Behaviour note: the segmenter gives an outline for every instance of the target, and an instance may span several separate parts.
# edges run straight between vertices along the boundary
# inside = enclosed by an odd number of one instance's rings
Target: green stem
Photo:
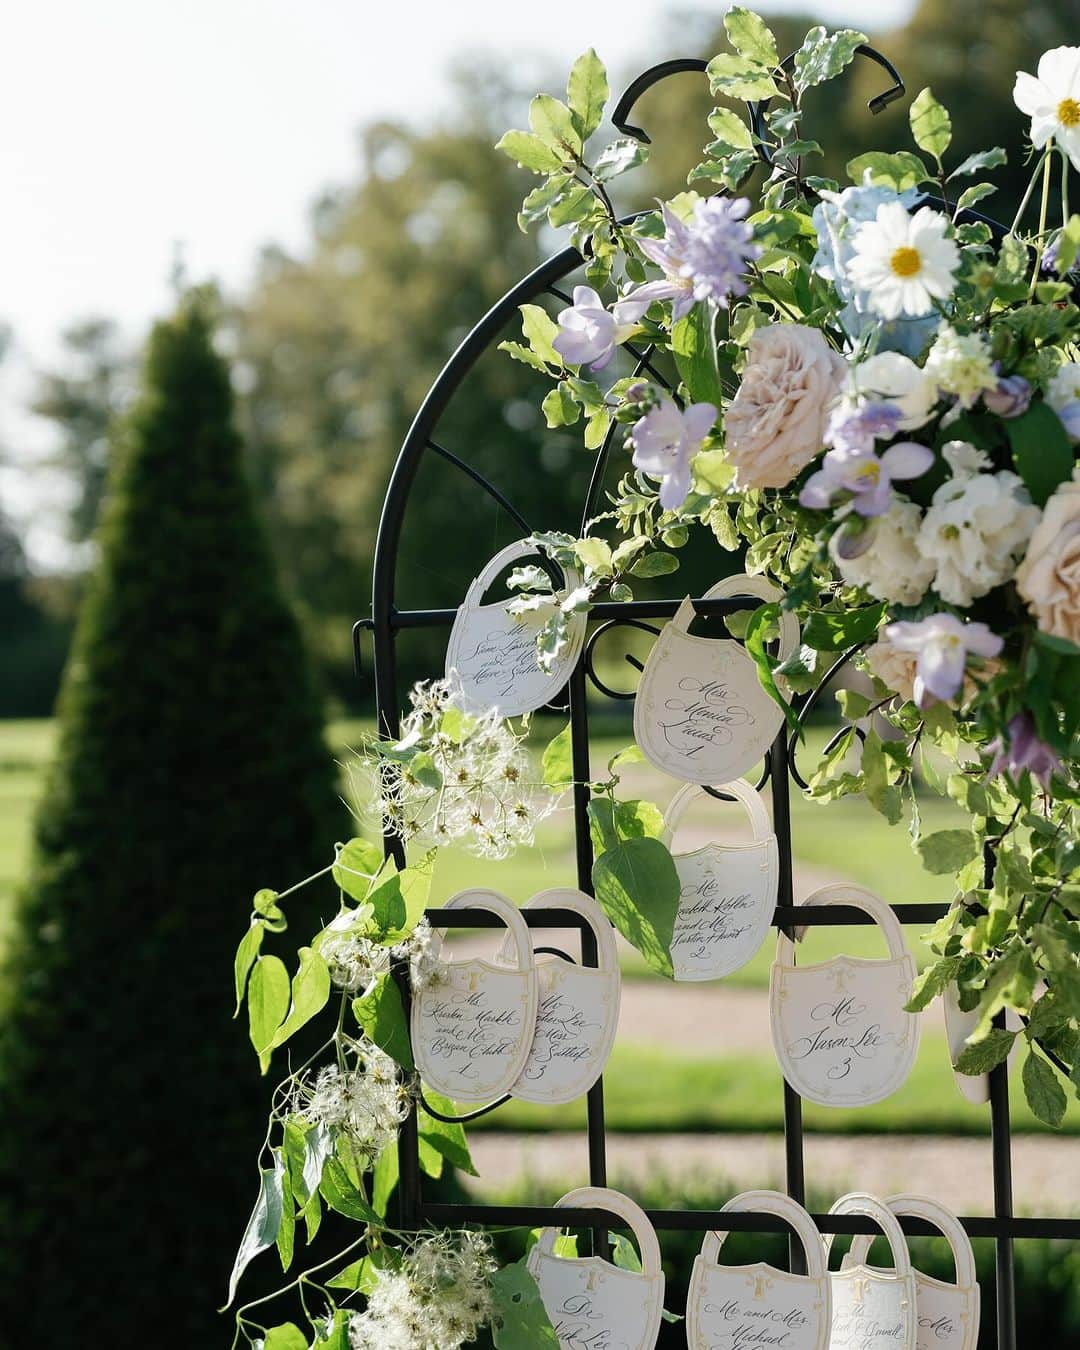
[[[1042,164],[1041,162],[1035,168],[1016,215],[1009,231],[1010,234],[1015,234],[1032,195]],[[1048,148],[1044,153],[1043,163],[1050,152]]]
[[[1062,165],[1061,174],[1061,196],[1062,224],[1063,228],[1068,222],[1070,214],[1068,188],[1068,176],[1070,165],[1068,157],[1064,151],[1059,147]]]
[[[1051,176],[1051,154],[1045,153],[1043,163],[1043,180],[1038,237],[1035,263],[1029,295],[1029,300],[1033,299],[1035,294],[1045,249],[1045,234],[1049,203]]]

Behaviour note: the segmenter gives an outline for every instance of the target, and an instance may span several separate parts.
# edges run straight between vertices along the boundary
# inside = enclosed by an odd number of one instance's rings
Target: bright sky
[[[356,165],[354,129],[379,116],[431,118],[447,103],[446,69],[455,53],[479,48],[534,69],[539,57],[565,69],[580,51],[593,44],[611,67],[616,86],[649,61],[679,53],[679,24],[663,0],[588,0],[575,6],[496,0],[94,0],[35,0],[9,11],[4,33],[5,59],[0,89],[0,178],[7,204],[0,261],[0,318],[14,328],[15,352],[0,375],[0,443],[25,464],[25,447],[42,445],[43,428],[23,412],[33,370],[55,360],[60,332],[75,319],[94,314],[113,316],[135,338],[169,302],[168,275],[179,244],[191,279],[214,277],[233,289],[244,285],[260,245],[273,240],[298,250],[305,243],[307,210],[322,187],[350,178]],[[41,510],[42,488],[10,470],[0,474],[0,498],[17,516],[38,515],[30,541],[39,562],[54,554],[53,527]],[[824,22],[865,22],[868,0],[808,0]],[[872,0],[876,31],[906,17],[912,0]],[[682,8],[721,14],[727,5],[682,2]],[[761,3],[762,12],[793,5]]]

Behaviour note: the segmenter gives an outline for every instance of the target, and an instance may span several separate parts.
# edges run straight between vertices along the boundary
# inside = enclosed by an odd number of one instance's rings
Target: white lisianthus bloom
[[[902,605],[915,605],[920,601],[933,580],[936,565],[920,553],[917,541],[923,517],[919,506],[896,495],[889,510],[877,519],[871,546],[856,557],[844,558],[838,548],[839,531],[830,539],[830,554],[844,581],[850,585],[863,587],[875,598]]]
[[[1080,362],[1069,362],[1062,365],[1049,381],[1046,392],[1046,399],[1055,412],[1060,414],[1069,404],[1080,400]]]
[[[1041,149],[1053,138],[1068,155],[1074,167],[1080,169],[1080,48],[1064,46],[1047,51],[1039,60],[1036,77],[1024,72],[1017,72],[1013,95],[1017,107],[1032,118],[1030,135],[1034,148]]]
[[[948,217],[925,206],[911,216],[898,202],[879,206],[875,219],[860,226],[854,238],[855,253],[849,266],[849,273],[857,286],[867,291],[871,308],[885,319],[893,320],[902,315],[917,317],[932,312],[934,299],[944,300],[952,293],[960,260],[959,248],[947,235]]]
[[[875,353],[852,369],[852,383],[856,394],[886,399],[898,406],[903,415],[898,425],[899,430],[912,430],[923,426],[931,417],[938,398],[937,386],[912,359],[898,352]]]
[[[917,544],[920,554],[936,566],[935,589],[944,601],[962,607],[1009,580],[1041,516],[1019,477],[1012,472],[988,473],[973,472],[979,452],[973,450],[969,463],[959,458],[955,448],[958,443],[950,443],[954,451],[950,461],[960,470],[936,491],[919,532]]]
[[[940,331],[928,355],[925,366],[925,375],[941,392],[955,396],[962,407],[971,408],[983,393],[997,388],[999,377],[992,361],[988,345],[984,337],[977,333],[960,335],[950,326],[946,325]]]

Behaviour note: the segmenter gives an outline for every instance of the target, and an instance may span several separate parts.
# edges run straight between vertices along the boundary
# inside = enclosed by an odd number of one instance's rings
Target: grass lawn
[[[634,1044],[617,1047],[605,1078],[609,1123],[617,1130],[775,1130],[781,1126],[781,1077],[770,1053],[755,1057],[723,1056],[723,1028],[718,1026],[716,1058],[692,1058]],[[795,792],[791,801],[797,877],[809,868],[848,877],[894,901],[948,900],[947,880],[924,873],[902,825],[891,828],[860,799],[844,799],[823,808]],[[917,1066],[902,1090],[882,1104],[853,1111],[805,1107],[807,1128],[837,1132],[904,1132],[983,1133],[987,1127],[987,1111],[967,1105],[953,1085],[940,1035],[925,1035]],[[0,941],[9,917],[11,897],[26,867],[31,815],[55,734],[49,721],[0,722]],[[575,884],[571,817],[567,810],[544,823],[537,845],[503,862],[488,862],[450,848],[439,855],[432,900],[437,904],[465,886],[492,886],[520,902],[546,887]],[[550,1110],[512,1102],[488,1119],[492,1128],[531,1130],[577,1128],[584,1120],[584,1102]],[[883,955],[882,939],[871,929],[848,928],[834,932],[813,929],[807,943],[807,960],[843,949],[854,955]],[[674,785],[648,766],[635,766],[627,772],[620,796],[641,795],[665,804]],[[759,955],[728,982],[746,987],[766,988],[774,943],[768,940]],[[362,722],[337,722],[328,727],[327,742],[338,760],[366,727]],[[959,819],[950,804],[934,798],[926,802],[923,829],[941,828]],[[600,775],[609,756],[629,742],[627,734],[596,737],[593,773]],[[1017,1083],[1014,1096],[1016,1128],[1035,1128]],[[626,977],[656,979],[633,953],[624,964]],[[805,754],[805,766],[812,766],[827,733],[813,730]],[[917,957],[926,955],[917,931],[908,932],[909,945]],[[1080,1131],[1080,1113],[1072,1111],[1069,1129]],[[559,728],[554,722],[542,732],[545,739]]]

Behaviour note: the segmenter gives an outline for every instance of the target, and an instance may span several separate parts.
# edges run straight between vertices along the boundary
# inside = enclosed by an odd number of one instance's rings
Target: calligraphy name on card
[[[802,902],[808,905],[849,904],[865,909],[879,922],[889,944],[890,958],[877,960],[840,956],[809,966],[795,966],[793,943],[781,932],[770,980],[770,1017],[774,1049],[787,1081],[801,1096],[826,1106],[859,1106],[882,1100],[898,1088],[909,1073],[918,1045],[918,1016],[905,1012],[915,974],[914,961],[905,946],[902,931],[891,909],[877,897],[857,886],[837,885],[822,888]]]
[[[559,1257],[554,1254],[555,1228],[544,1229],[529,1254],[528,1266],[538,1285],[545,1308],[563,1350],[652,1350],[656,1346],[663,1309],[664,1281],[657,1238],[643,1211],[623,1194],[603,1188],[584,1187],[561,1198],[556,1207],[600,1208],[628,1222],[641,1252],[642,1271],[628,1271],[598,1257]]]
[[[735,798],[747,812],[754,830],[754,842],[743,845],[708,844],[688,853],[671,852],[680,883],[680,901],[674,925],[671,953],[675,979],[684,981],[722,978],[745,965],[758,952],[771,926],[777,895],[778,873],[778,845],[759,793],[742,779],[716,786],[716,790]],[[674,796],[665,817],[665,839],[671,846],[677,826],[688,806],[704,792],[698,785],[687,785]]]
[[[648,657],[636,694],[634,724],[636,742],[650,761],[674,777],[700,784],[720,783],[741,776],[762,758],[784,721],[783,712],[761,686],[754,661],[736,640],[694,636],[687,631],[696,614],[693,603],[688,596],[658,637]],[[747,593],[772,602],[783,594],[762,577],[729,576],[706,592],[704,600]],[[796,617],[786,611],[781,618],[781,645],[787,653],[797,644],[799,631]]]
[[[414,1060],[424,1082],[457,1102],[486,1102],[508,1093],[524,1067],[532,1042],[537,1010],[537,983],[528,931],[515,905],[495,891],[474,890],[459,893],[448,902],[446,908],[474,907],[498,914],[505,921],[513,939],[517,961],[516,970],[479,958],[448,962],[439,978],[417,994],[412,1003],[411,1028]]]
[[[956,1216],[934,1199],[923,1196],[903,1194],[889,1197],[884,1204],[894,1215],[920,1218],[932,1224],[948,1241],[953,1256],[955,1280],[951,1283],[914,1269],[916,1312],[916,1350],[976,1350],[980,1323],[980,1298],[974,1256],[969,1237]],[[857,1235],[845,1260],[845,1266],[865,1263],[871,1240],[864,1235]]]
[[[915,1283],[906,1241],[895,1216],[879,1199],[862,1193],[852,1193],[839,1199],[830,1209],[830,1215],[853,1214],[871,1217],[889,1242],[894,1265],[892,1270],[871,1268],[861,1262],[852,1262],[850,1252],[840,1271],[831,1274],[832,1322],[830,1350],[916,1350],[916,1308]],[[829,1233],[824,1239],[826,1255],[831,1247],[833,1237]]]
[[[788,1350],[828,1350],[831,1316],[830,1287],[823,1245],[811,1218],[793,1199],[778,1192],[761,1190],[743,1193],[725,1204],[724,1211],[757,1211],[778,1215],[794,1228],[803,1243],[807,1274],[792,1274],[762,1262],[749,1265],[725,1266],[718,1263],[726,1232],[707,1233],[700,1253],[695,1261],[687,1297],[687,1338],[689,1350],[755,1350],[759,1347],[778,1346]]]
[[[539,666],[536,647],[538,628],[546,617],[542,611],[520,616],[507,613],[506,600],[481,604],[485,592],[505,566],[523,557],[536,556],[536,547],[520,540],[497,553],[472,583],[455,617],[447,647],[446,674],[459,682],[461,704],[469,711],[483,711],[494,708],[502,717],[516,716],[541,708],[560,693],[577,661],[584,641],[587,617],[584,612],[569,615],[566,644],[548,671]],[[569,567],[563,571],[568,588],[574,589],[581,578]]]
[[[579,913],[588,923],[596,939],[597,967],[580,965],[548,952],[536,957],[539,992],[537,1017],[531,1050],[523,1072],[512,1089],[512,1095],[523,1100],[546,1104],[558,1104],[571,1101],[588,1091],[602,1074],[616,1036],[622,984],[612,923],[593,898],[574,888],[554,888],[535,895],[524,908],[560,908]],[[505,944],[499,959],[509,957],[509,946]]]

